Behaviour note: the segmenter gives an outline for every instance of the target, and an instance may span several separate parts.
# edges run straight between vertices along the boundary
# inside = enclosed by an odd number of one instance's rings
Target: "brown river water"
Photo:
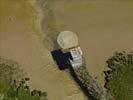
[[[103,71],[106,65],[105,62],[115,51],[124,51],[122,50],[131,51],[133,48],[133,1],[129,0],[84,0],[47,0],[48,6],[52,14],[48,16],[48,20],[44,20],[42,28],[46,30],[42,34],[48,34],[47,27],[51,27],[60,31],[69,30],[74,32],[78,35],[81,47],[84,53],[88,67],[87,65],[88,70],[93,77],[97,77],[98,81],[102,86],[104,82]],[[48,48],[42,41],[42,35],[37,35],[42,32],[36,30],[33,26],[33,21],[35,17],[38,12],[35,12],[28,2],[32,0],[16,0],[0,0],[0,56],[4,58],[12,59],[16,61],[21,65],[23,70],[30,79],[30,87],[36,89],[47,91],[48,95],[48,100],[86,100],[82,92],[75,82],[73,80],[68,72],[64,71],[60,71],[54,63],[51,56]],[[47,26],[49,20],[52,22]],[[45,8],[43,13],[46,14]],[[37,29],[39,27],[36,23]]]
[[[119,51],[129,51],[133,50],[133,2],[128,0],[129,1],[119,0],[114,1],[106,0],[55,0],[51,1],[49,3],[51,10],[53,13],[54,18],[56,27],[61,31],[68,30],[75,32],[76,32],[79,38],[80,46],[82,47],[84,54],[86,58],[86,61],[88,65],[88,70],[91,74],[92,76],[96,77],[99,82],[99,83],[103,83],[103,75],[102,71],[105,69],[106,63],[105,63],[108,58],[113,55],[114,52]]]

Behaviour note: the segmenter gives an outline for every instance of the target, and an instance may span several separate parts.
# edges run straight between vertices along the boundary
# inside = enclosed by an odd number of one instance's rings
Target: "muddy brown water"
[[[69,30],[77,33],[77,34],[79,38],[81,48],[82,47],[88,66],[88,70],[94,78],[95,76],[99,82],[99,83],[103,84],[103,75],[102,71],[104,70],[106,65],[105,62],[109,57],[113,55],[114,52],[118,51],[122,51],[126,50],[127,51],[131,51],[133,48],[133,2],[128,0],[129,1],[119,0],[114,1],[96,0],[95,1],[89,0],[61,0],[51,0],[51,2],[49,2],[49,4],[54,16],[55,24],[58,28],[60,31]]]
[[[73,80],[68,72],[64,71],[60,71],[54,62],[52,58],[49,50],[47,46],[40,40],[43,38],[39,29],[41,28],[37,25],[41,23],[38,23],[34,26],[35,23],[33,23],[38,15],[36,17],[37,12],[33,10],[36,10],[32,8],[28,0],[27,1],[23,0],[0,0],[0,57],[8,59],[11,59],[19,63],[21,66],[22,71],[24,71],[25,75],[26,76],[30,78],[29,85],[31,89],[36,89],[44,91],[46,91],[48,95],[47,98],[49,100],[71,100],[75,99],[77,100],[81,100],[85,99],[83,94],[80,90],[78,86]],[[36,32],[40,32],[40,34],[38,33]],[[36,28],[37,30],[33,29]]]
[[[132,15],[133,9],[133,2],[128,0],[128,1],[121,0],[113,1],[107,1],[97,0],[93,1],[85,0],[46,0],[49,1],[49,6],[52,12],[52,17],[54,22],[53,26],[56,26],[57,30],[60,31],[69,30],[77,33],[80,42],[80,46],[82,47],[88,66],[88,70],[93,77],[98,76],[99,83],[103,83],[102,72],[105,66],[105,62],[107,58],[111,56],[116,50],[121,51],[126,50],[131,51],[133,47],[132,42],[133,44],[133,13]],[[38,37],[30,22],[32,18],[35,15],[33,10],[28,6],[24,5],[23,0],[17,1],[19,0],[1,0],[0,3],[0,56],[18,61],[24,70],[30,78],[30,84],[31,88],[45,90],[48,92],[48,100],[84,100],[84,97],[78,86],[74,82],[68,72],[58,70],[51,57],[50,52],[47,48]]]

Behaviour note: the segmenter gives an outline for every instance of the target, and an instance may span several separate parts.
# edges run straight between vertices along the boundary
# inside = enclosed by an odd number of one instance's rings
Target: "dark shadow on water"
[[[69,52],[65,53],[63,53],[60,49],[56,49],[58,50],[51,51],[51,54],[54,60],[58,66],[59,69],[62,70],[67,69],[69,65],[70,73],[71,75],[76,82],[80,87],[83,92],[88,98],[88,100],[96,100],[89,92],[89,91],[78,78],[76,74],[70,64],[69,59],[72,59],[71,54]]]
[[[68,67],[68,63],[67,62],[70,57],[71,60],[71,56],[69,52],[67,53],[63,53],[60,49],[56,49],[58,50],[51,51],[51,56],[52,54],[53,59],[58,66],[59,69],[62,70],[69,68]]]

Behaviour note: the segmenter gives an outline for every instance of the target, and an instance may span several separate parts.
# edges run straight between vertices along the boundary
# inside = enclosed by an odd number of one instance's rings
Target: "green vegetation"
[[[46,96],[47,96],[46,92],[42,92],[38,90],[33,90],[32,92],[27,84],[27,81],[29,81],[29,78],[22,78],[22,76],[24,76],[21,70],[20,71],[20,67],[19,64],[11,60],[4,59],[0,58],[0,100],[46,100]]]
[[[105,86],[108,90],[109,94],[110,92],[112,96],[117,100],[133,100],[133,53],[119,52],[118,54],[118,52],[114,54],[111,58],[107,60],[107,64],[110,69],[111,70],[105,71],[106,78],[106,82]]]
[[[47,96],[46,92],[42,92],[37,90],[30,91],[29,86],[27,86],[26,82],[27,81],[23,79],[23,80],[20,81],[19,85],[17,85],[17,82],[15,80],[11,82],[10,83],[4,80],[0,81],[0,100],[46,100],[46,94]]]

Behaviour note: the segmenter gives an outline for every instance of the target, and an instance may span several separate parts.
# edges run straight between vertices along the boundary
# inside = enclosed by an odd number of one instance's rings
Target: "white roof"
[[[70,49],[70,52],[73,58],[80,56],[84,55],[83,54],[82,51],[80,47],[75,47],[77,48]]]
[[[83,64],[82,58],[81,58],[74,60],[70,60],[72,67],[75,68],[81,67]]]
[[[71,49],[70,52],[72,56],[73,60],[70,60],[71,64],[73,68],[77,68],[83,65],[83,60],[82,55],[83,55],[82,51],[80,47],[76,47],[76,48]]]

